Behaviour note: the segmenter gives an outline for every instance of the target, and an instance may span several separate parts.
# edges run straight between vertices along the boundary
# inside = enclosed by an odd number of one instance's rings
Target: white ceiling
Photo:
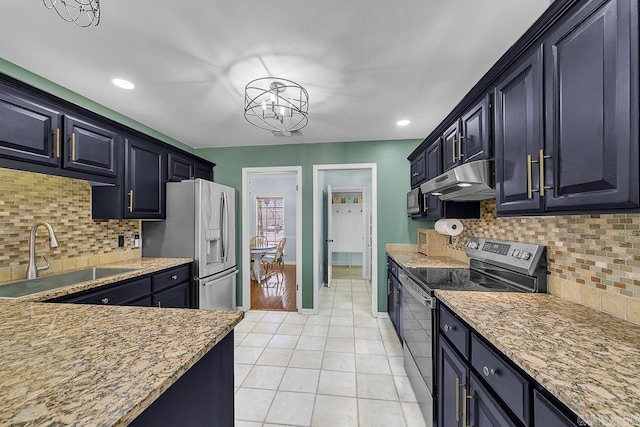
[[[192,0],[183,2],[164,0],[102,0],[101,21],[97,27],[81,28],[60,19],[54,11],[46,9],[42,0],[2,0],[0,7],[0,57],[18,65],[195,148],[225,146],[425,138],[493,64],[542,13],[550,0],[409,0],[387,1],[359,0]],[[281,139],[246,122],[243,115],[243,88],[251,79],[272,75],[296,81],[309,90],[309,125],[302,130],[303,135]],[[134,91],[119,90],[109,82],[115,77],[127,78],[137,85]],[[409,126],[398,128],[394,122],[406,118],[412,120]]]

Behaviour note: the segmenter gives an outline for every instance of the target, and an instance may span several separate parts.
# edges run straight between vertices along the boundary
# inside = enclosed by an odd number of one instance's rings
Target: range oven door
[[[404,359],[404,366],[424,417],[429,426],[433,419],[434,369],[433,357],[434,353],[433,327],[435,316],[435,300],[421,288],[402,271],[399,278],[403,286],[401,309]]]

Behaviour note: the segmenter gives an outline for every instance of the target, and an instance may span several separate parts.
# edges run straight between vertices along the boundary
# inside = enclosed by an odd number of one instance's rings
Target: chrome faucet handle
[[[36,266],[37,271],[45,271],[49,269],[50,267],[50,265],[48,261],[48,257],[45,255],[43,255],[42,258],[44,259],[45,263],[45,265],[41,266]]]

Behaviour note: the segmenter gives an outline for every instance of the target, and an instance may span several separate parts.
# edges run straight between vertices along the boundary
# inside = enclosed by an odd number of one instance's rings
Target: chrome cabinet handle
[[[129,212],[133,212],[133,199],[134,195],[133,190],[130,190],[128,194],[129,196]]]
[[[544,155],[544,150],[540,148],[539,153],[539,185],[540,197],[544,197],[545,190],[552,189],[552,186],[545,186],[545,173],[544,168],[545,170],[544,161],[545,159],[549,159],[552,157],[548,155]]]
[[[452,140],[452,160],[454,164],[456,161],[456,152],[455,147],[456,141],[456,137],[455,134]]]
[[[468,395],[467,392],[466,387],[463,386],[463,398],[462,396],[463,403],[462,414],[463,422],[463,426],[466,427],[471,427],[471,424],[467,424],[467,404],[468,400],[473,399],[473,395]]]
[[[177,275],[173,275],[170,277],[174,280],[175,280],[179,277]]]
[[[483,367],[483,372],[485,376],[490,377],[488,376],[493,375],[497,372],[493,369],[488,368],[490,367],[484,366]]]
[[[464,136],[461,134],[459,134],[458,141],[458,161],[461,160],[462,160],[463,155],[461,151],[462,138],[463,140]]]
[[[157,306],[160,308],[162,308],[161,303],[161,301],[158,301]]]
[[[71,159],[72,161],[76,161],[76,142],[75,133],[72,133],[72,150]]]
[[[446,331],[453,331],[455,328],[452,326],[448,326],[450,325],[445,324],[443,328]]]
[[[456,379],[456,384],[455,388],[456,392],[455,407],[455,417],[457,422],[459,422],[460,416],[460,399],[459,392],[460,388],[464,385],[461,384],[460,380],[457,376]]]
[[[100,301],[104,304],[108,304],[109,300],[108,298],[104,298]]]

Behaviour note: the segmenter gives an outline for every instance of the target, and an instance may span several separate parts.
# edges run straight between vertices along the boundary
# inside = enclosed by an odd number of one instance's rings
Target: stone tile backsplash
[[[482,202],[480,219],[461,220],[465,230],[458,236],[452,238],[448,248],[451,256],[460,257],[469,238],[473,236],[479,236],[505,240],[532,242],[547,245],[550,276],[550,293],[616,316],[640,324],[640,214],[577,215],[497,218],[495,199]]]
[[[49,222],[53,227],[60,245],[58,248],[50,248],[46,230],[42,227],[38,230],[36,242],[37,265],[43,265],[42,255],[48,255],[51,268],[46,272],[39,272],[43,275],[105,263],[140,257],[140,249],[133,247],[133,235],[140,232],[140,220],[116,220],[104,221],[91,219],[91,186],[87,181],[0,168],[0,283],[24,278],[29,255],[29,237],[32,226],[41,221]],[[118,248],[118,235],[125,235],[125,247]]]

